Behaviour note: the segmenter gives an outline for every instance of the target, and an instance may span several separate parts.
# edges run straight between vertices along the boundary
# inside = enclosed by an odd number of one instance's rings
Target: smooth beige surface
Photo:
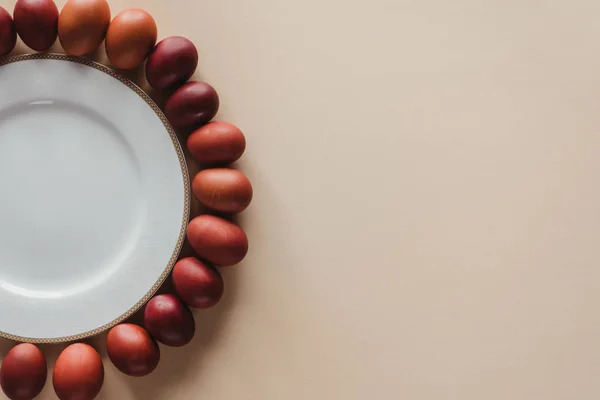
[[[600,116],[600,3],[591,0],[559,1],[488,0],[258,1],[112,0],[113,10],[143,6],[157,18],[160,37],[177,34],[191,37],[202,52],[198,76],[215,85],[223,99],[219,117],[238,124],[248,136],[248,150],[240,166],[253,180],[256,198],[241,220],[252,242],[246,262],[225,272],[227,295],[217,309],[197,314],[198,332],[193,344],[181,349],[162,348],[162,363],[151,377],[135,379],[122,376],[109,364],[101,400],[303,400],[307,399],[514,400],[591,400],[600,397]],[[50,380],[41,399],[54,399]],[[61,348],[47,347],[51,364]]]

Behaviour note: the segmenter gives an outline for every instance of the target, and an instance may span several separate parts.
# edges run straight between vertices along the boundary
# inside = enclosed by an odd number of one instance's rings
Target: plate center
[[[0,110],[0,185],[2,192],[0,199],[0,288],[29,297],[48,298],[68,296],[99,284],[116,271],[127,259],[139,236],[140,220],[144,212],[139,165],[131,148],[124,135],[108,120],[94,111],[74,103],[50,99],[42,99]]]

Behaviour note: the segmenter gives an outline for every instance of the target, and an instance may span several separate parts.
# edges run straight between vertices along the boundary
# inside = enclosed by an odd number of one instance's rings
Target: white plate
[[[180,251],[189,214],[189,183],[184,157],[174,132],[159,109],[143,91],[108,68],[83,59],[53,54],[16,56],[0,63],[0,219],[0,336],[22,341],[55,342],[79,339],[96,334],[122,321],[145,303],[168,275]]]

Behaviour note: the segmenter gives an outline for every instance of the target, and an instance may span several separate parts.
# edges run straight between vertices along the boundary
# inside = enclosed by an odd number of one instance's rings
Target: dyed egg
[[[237,170],[229,168],[214,168],[203,170],[196,175],[192,183],[192,190],[197,200],[204,206],[217,211],[228,213],[238,213],[247,208],[250,203],[253,196],[253,191],[252,186],[249,180],[244,174]]]
[[[239,128],[232,124],[220,121],[213,121],[203,126],[192,133],[187,140],[187,147],[193,157],[200,162],[206,164],[229,164],[234,162],[239,159],[244,152],[246,147],[246,141],[244,135]]]
[[[172,273],[172,278],[175,290],[182,300],[191,307],[202,309],[208,308],[217,304],[221,298],[224,290],[224,283],[219,271],[215,268],[206,264],[194,257],[180,259],[176,264]]]
[[[15,6],[13,14],[15,26],[18,34],[24,43],[33,50],[42,51],[51,47],[56,40],[57,36],[59,11],[55,3],[51,0],[18,0]]]
[[[108,355],[115,367],[125,374],[132,376],[139,377],[150,374],[157,367],[160,357],[160,351],[156,342],[145,329],[137,325],[125,323],[115,326],[109,332],[106,339],[106,347]]]
[[[109,6],[106,0],[68,0],[60,13],[58,23],[58,36],[63,49],[69,54],[77,56],[81,56],[91,53],[101,44],[105,37],[110,21],[111,14]]]
[[[110,61],[116,68],[123,69],[131,69],[137,67],[142,64],[153,48],[157,39],[157,27],[155,22],[151,15],[145,11],[140,9],[127,9],[118,14],[109,25],[105,43],[107,55]]]
[[[192,339],[195,333],[195,324],[193,316],[189,309],[178,299],[174,296],[169,294],[162,294],[154,297],[147,303],[144,312],[144,324],[149,333],[158,341],[168,346],[179,347],[189,343]]]
[[[11,52],[14,48],[16,44],[17,35],[16,30],[13,19],[8,11],[0,6],[0,56],[3,56]]]
[[[146,65],[146,77],[149,84],[156,89],[170,89],[183,85],[194,73],[198,64],[198,53],[194,44],[186,38],[179,36],[172,36],[164,39],[158,43],[148,58]]]
[[[219,217],[208,215],[202,215],[195,218],[189,223],[187,231],[187,236],[191,246],[199,256],[216,265],[221,266],[230,266],[238,263],[246,256],[248,249],[248,240],[246,235],[242,228],[236,224]]]
[[[197,126],[204,124],[211,120],[217,113],[219,106],[219,98],[217,93],[212,86],[204,82],[197,81],[193,81],[185,84],[172,94],[165,104],[165,114],[173,126],[179,128],[183,128]]]
[[[55,364],[53,374],[53,384],[55,392],[60,400],[92,400],[99,394],[104,380],[104,370],[101,358],[94,348],[86,344],[80,343],[75,343],[64,349],[58,357]]]
[[[45,384],[47,376],[47,367],[45,357],[39,348],[32,344],[26,343],[22,343],[17,345],[10,350],[3,361],[0,370],[0,384],[7,397],[12,400],[30,400],[35,398],[42,390]]]

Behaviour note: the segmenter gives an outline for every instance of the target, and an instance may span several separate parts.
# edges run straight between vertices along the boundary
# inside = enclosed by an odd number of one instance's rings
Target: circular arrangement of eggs
[[[0,6],[0,56],[5,56],[15,48],[18,35],[26,46],[36,51],[46,51],[58,40],[66,53],[75,56],[84,56],[94,52],[104,41],[107,57],[115,69],[136,69],[145,62],[146,80],[154,89],[170,91],[163,112],[173,126],[191,133],[187,140],[188,153],[205,168],[192,179],[192,193],[201,205],[219,215],[203,214],[189,221],[187,233],[188,241],[198,257],[183,258],[176,263],[171,274],[175,293],[155,295],[143,309],[143,326],[127,323],[118,324],[107,333],[106,344],[108,357],[118,370],[130,376],[145,376],[156,368],[160,359],[159,342],[168,346],[183,346],[191,341],[195,332],[194,317],[189,308],[206,309],[218,303],[223,293],[224,284],[218,268],[238,264],[248,252],[248,239],[243,229],[226,217],[247,209],[253,194],[251,182],[242,172],[226,166],[241,158],[246,146],[244,134],[235,125],[221,121],[211,121],[219,109],[219,96],[213,87],[206,82],[190,81],[198,65],[198,53],[194,43],[181,36],[168,37],[157,43],[157,26],[151,15],[142,9],[126,9],[111,19],[110,7],[106,0],[68,0],[60,12],[53,0],[18,0],[12,14]],[[68,346],[57,358],[52,376],[54,390],[61,400],[92,400],[100,392],[104,378],[102,359],[96,350],[88,344],[75,343]],[[46,358],[37,346],[22,342],[11,349],[0,366],[0,386],[8,398],[15,400],[33,399],[40,393],[47,379]]]

